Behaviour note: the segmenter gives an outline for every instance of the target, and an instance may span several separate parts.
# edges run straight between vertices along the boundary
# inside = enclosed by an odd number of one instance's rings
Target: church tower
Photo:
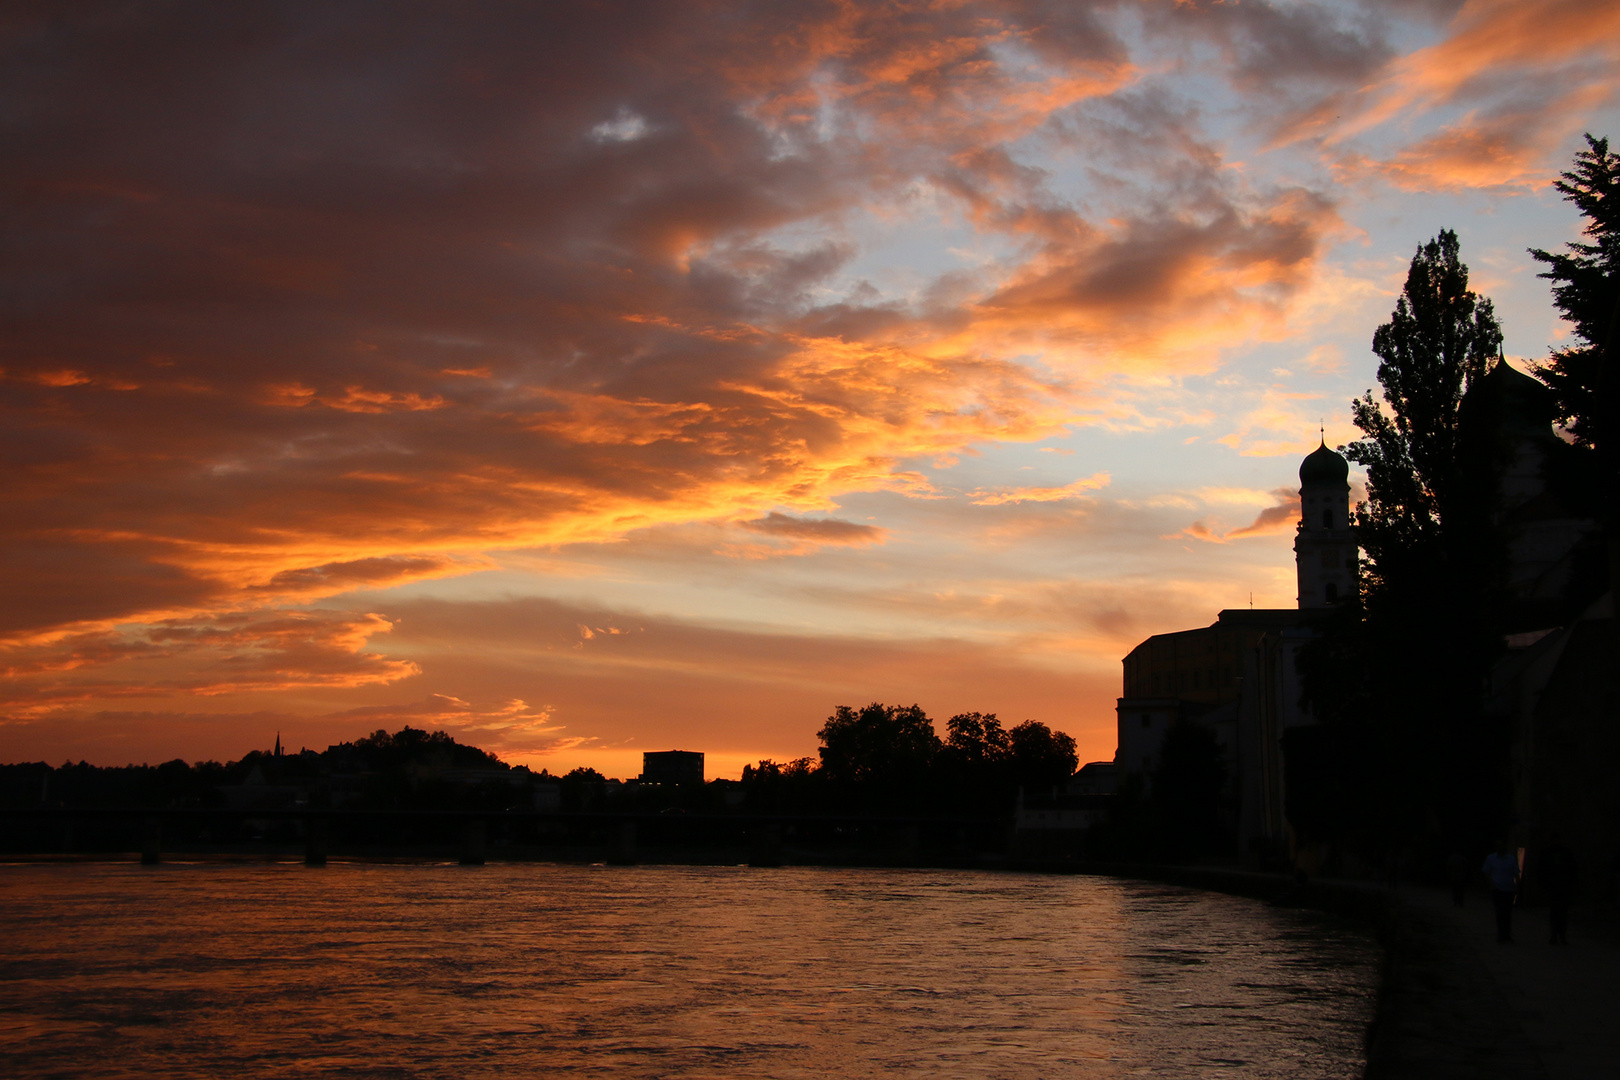
[[[1302,609],[1322,609],[1355,597],[1358,575],[1358,547],[1349,519],[1348,461],[1326,446],[1325,442],[1303,460],[1299,473],[1301,485],[1301,518],[1295,543],[1298,584],[1298,606]]]

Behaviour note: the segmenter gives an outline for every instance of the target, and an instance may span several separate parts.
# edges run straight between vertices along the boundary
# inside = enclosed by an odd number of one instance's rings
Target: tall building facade
[[[672,784],[703,784],[705,780],[705,758],[702,752],[672,750],[659,752],[643,752],[643,769],[639,779],[645,783]]]
[[[1300,466],[1300,519],[1294,546],[1299,592],[1295,609],[1225,609],[1212,625],[1149,637],[1124,658],[1123,696],[1117,702],[1118,746],[1115,762],[1124,783],[1133,777],[1148,790],[1164,738],[1175,723],[1193,722],[1212,729],[1225,757],[1229,777],[1223,823],[1243,854],[1257,858],[1285,852],[1288,843],[1281,739],[1289,729],[1314,722],[1301,702],[1303,689],[1297,663],[1299,650],[1314,636],[1313,619],[1355,596],[1358,583],[1359,551],[1350,519],[1348,461],[1322,444]]]
[[[1499,589],[1504,651],[1491,670],[1486,709],[1512,731],[1513,811],[1527,836],[1542,828],[1560,833],[1592,865],[1611,859],[1620,839],[1620,789],[1613,781],[1620,729],[1614,721],[1620,654],[1606,536],[1591,512],[1597,504],[1581,482],[1584,466],[1552,428],[1559,411],[1548,388],[1501,360],[1473,383],[1460,404],[1459,461],[1465,465],[1478,523],[1498,546],[1499,581],[1481,587]],[[1229,780],[1223,815],[1244,855],[1281,854],[1293,844],[1287,817],[1288,781],[1282,750],[1287,732],[1315,723],[1303,703],[1298,657],[1336,607],[1353,599],[1360,585],[1358,544],[1350,518],[1348,462],[1323,444],[1305,458],[1300,467],[1300,520],[1294,543],[1298,592],[1296,609],[1222,611],[1213,625],[1148,638],[1125,657],[1123,696],[1118,699],[1118,771],[1122,784],[1151,782],[1165,735],[1176,722],[1192,722],[1210,727],[1223,749]]]

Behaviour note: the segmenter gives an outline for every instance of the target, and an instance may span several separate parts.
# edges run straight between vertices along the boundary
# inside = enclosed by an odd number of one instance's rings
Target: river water
[[[1220,895],[1116,879],[932,870],[550,865],[186,865],[0,865],[0,1060],[8,1077],[529,1077],[533,1076],[1030,1078],[1207,1077],[1349,1078],[1361,1074],[1363,1034],[1373,1011],[1378,955],[1372,940],[1321,916]]]

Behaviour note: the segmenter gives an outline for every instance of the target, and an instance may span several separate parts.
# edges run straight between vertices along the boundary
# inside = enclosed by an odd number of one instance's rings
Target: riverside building
[[[1135,778],[1146,791],[1165,735],[1177,722],[1197,722],[1214,731],[1229,770],[1224,828],[1236,837],[1241,855],[1255,861],[1287,850],[1281,739],[1288,729],[1315,722],[1300,702],[1301,686],[1296,662],[1299,649],[1313,636],[1312,619],[1357,596],[1359,553],[1350,520],[1348,461],[1323,443],[1299,466],[1301,514],[1294,544],[1299,595],[1295,609],[1225,609],[1210,626],[1151,636],[1124,657],[1123,695],[1117,701],[1118,748],[1115,761],[1123,783]]]
[[[1491,670],[1484,711],[1511,730],[1514,829],[1521,839],[1561,834],[1590,866],[1620,865],[1620,788],[1613,783],[1614,763],[1620,759],[1620,726],[1612,722],[1620,648],[1605,538],[1591,511],[1599,501],[1582,487],[1586,473],[1553,426],[1559,410],[1547,387],[1500,360],[1471,386],[1461,402],[1459,433],[1466,478],[1479,503],[1476,521],[1499,553],[1499,579],[1479,583],[1497,594],[1503,647]],[[1291,854],[1292,838],[1285,811],[1288,785],[1281,744],[1289,731],[1316,722],[1302,703],[1297,657],[1325,616],[1357,596],[1359,553],[1350,517],[1347,461],[1323,444],[1300,463],[1300,518],[1294,545],[1298,591],[1295,608],[1222,610],[1210,626],[1149,637],[1124,657],[1123,695],[1117,701],[1118,746],[1116,761],[1121,785],[1149,786],[1165,735],[1176,722],[1196,722],[1212,729],[1223,753],[1228,777],[1222,825],[1248,862]]]

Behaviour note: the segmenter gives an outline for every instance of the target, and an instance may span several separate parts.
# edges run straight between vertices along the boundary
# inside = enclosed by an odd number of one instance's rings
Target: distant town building
[[[1115,762],[1092,762],[1084,766],[1060,788],[1047,792],[1027,792],[1020,786],[1015,810],[1014,827],[1015,852],[1024,857],[1051,857],[1083,851],[1086,835],[1110,817],[1117,786],[1117,767]]]
[[[1112,761],[1090,762],[1081,767],[1065,786],[1065,793],[1072,795],[1114,795],[1118,788],[1118,771],[1116,763]]]
[[[558,782],[547,780],[538,780],[533,783],[531,790],[534,809],[538,811],[551,812],[560,810],[562,806],[562,785]]]
[[[643,767],[640,780],[645,783],[670,784],[703,784],[705,779],[704,754],[699,752],[672,750],[660,752],[644,752],[643,757]]]

